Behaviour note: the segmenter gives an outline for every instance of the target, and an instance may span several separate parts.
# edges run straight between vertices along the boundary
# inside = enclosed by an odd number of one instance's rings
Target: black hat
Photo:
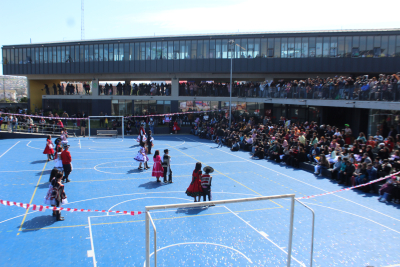
[[[203,168],[203,171],[207,173],[211,173],[215,171],[214,170],[211,166],[207,166]]]
[[[164,152],[165,153],[169,152],[169,150],[167,149],[165,149]]]
[[[63,146],[64,148],[69,147],[71,146],[67,144],[64,144]]]

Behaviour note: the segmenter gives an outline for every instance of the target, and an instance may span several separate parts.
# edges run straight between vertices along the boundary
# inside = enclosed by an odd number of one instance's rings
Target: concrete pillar
[[[178,97],[179,95],[179,79],[177,78],[173,78],[171,81],[171,96],[174,97]]]
[[[92,80],[91,89],[92,95],[95,96],[99,95],[99,79],[97,78],[93,78]]]

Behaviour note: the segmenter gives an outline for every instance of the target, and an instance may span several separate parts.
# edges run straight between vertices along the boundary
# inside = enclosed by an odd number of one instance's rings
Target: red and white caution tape
[[[124,117],[127,118],[137,118],[154,117],[172,116],[177,115],[190,114],[201,113],[214,112],[221,111],[219,110],[209,110],[205,111],[192,111],[184,112],[170,113],[162,114],[144,115],[137,115]]]
[[[43,116],[35,115],[17,114],[12,113],[8,113],[0,112],[0,115],[7,115],[16,116],[27,117],[38,118],[42,118],[54,120],[86,120],[89,118],[73,118],[55,117]]]
[[[330,192],[314,195],[297,198],[295,198],[299,200],[302,199],[308,199],[316,197],[321,196],[332,194],[339,192],[346,191],[361,187],[375,183],[389,178],[393,176],[398,175],[400,172],[396,172],[398,173],[394,173],[388,176],[383,177],[369,182],[364,184],[362,184],[355,186],[341,189]]]
[[[69,208],[57,207],[38,205],[32,204],[28,204],[3,200],[0,200],[0,204],[2,204],[6,206],[14,206],[21,207],[26,209],[31,208],[36,211],[41,211],[43,212],[47,210],[51,210],[56,211],[54,210],[73,212],[91,212],[110,213],[122,214],[131,215],[139,215],[143,213],[140,211],[123,211],[103,210],[79,209],[73,208]]]

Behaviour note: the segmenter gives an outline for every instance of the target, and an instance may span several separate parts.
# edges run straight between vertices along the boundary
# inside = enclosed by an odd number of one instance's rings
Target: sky
[[[85,0],[84,5],[85,10],[84,17],[85,39],[92,39],[162,35],[242,32],[320,30],[400,28],[400,17],[394,1],[381,1],[369,5],[367,1],[351,0],[321,1],[307,0],[300,1],[230,0],[167,0]],[[81,39],[81,0],[0,0],[0,46],[16,44],[34,43]],[[3,68],[0,64],[0,74]]]

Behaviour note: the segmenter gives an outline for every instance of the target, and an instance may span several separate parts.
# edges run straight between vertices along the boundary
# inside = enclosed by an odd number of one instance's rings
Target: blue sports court
[[[151,176],[151,169],[144,171],[138,170],[138,163],[133,160],[139,148],[135,139],[69,138],[73,167],[70,183],[64,184],[69,203],[62,207],[69,208],[130,211],[144,211],[146,206],[185,203],[192,203],[193,199],[185,195],[196,162],[201,162],[203,166],[209,165],[214,167],[212,187],[213,200],[222,200],[286,194],[295,194],[296,198],[338,190],[340,186],[323,177],[318,177],[308,172],[263,160],[251,160],[247,151],[231,152],[227,147],[217,148],[215,143],[189,135],[155,135],[153,151],[169,149],[172,162],[173,184],[156,183],[156,178]],[[290,201],[285,199],[263,201],[217,205],[213,207],[183,208],[151,211],[151,215],[157,229],[157,266],[286,266],[289,239]],[[49,211],[42,212],[0,205],[0,266],[49,266],[55,264],[65,266],[145,266],[145,215],[128,215],[100,213],[62,212],[66,221],[56,221]],[[400,224],[399,205],[379,203],[375,195],[362,193],[358,191],[345,191],[339,193],[303,200],[316,213],[313,266],[400,266],[399,248]],[[0,199],[41,205],[49,187],[48,178],[55,162],[46,162],[46,155],[42,154],[46,143],[46,139],[13,139],[0,141]],[[296,202],[295,207],[293,241],[291,266],[310,266],[312,215],[308,209]],[[151,227],[150,253],[154,252],[153,241],[153,231]],[[153,155],[149,155],[151,168]],[[154,266],[154,253],[150,263]]]

